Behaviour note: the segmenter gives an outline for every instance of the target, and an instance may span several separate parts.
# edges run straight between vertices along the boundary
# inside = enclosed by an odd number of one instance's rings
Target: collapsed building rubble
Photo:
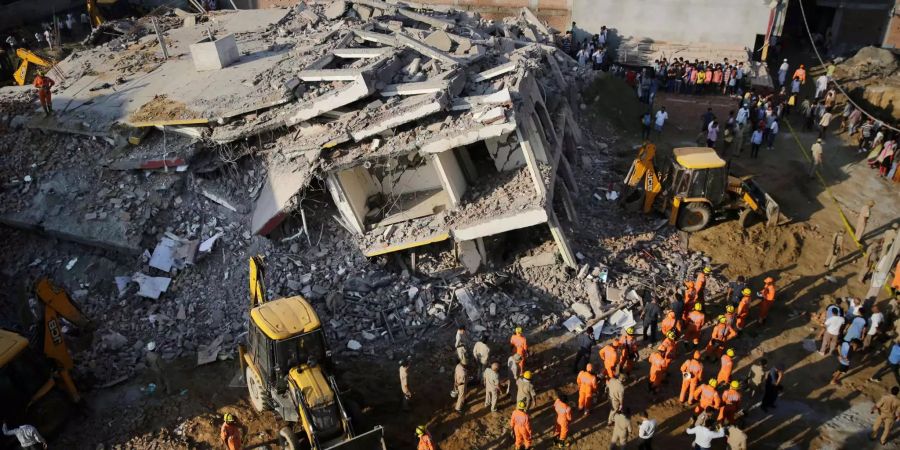
[[[369,0],[303,5],[290,9],[214,13],[202,25],[195,22],[164,32],[171,58],[157,56],[156,36],[139,32],[73,55],[60,65],[66,76],[55,93],[55,117],[37,116],[13,93],[0,118],[12,131],[0,138],[0,164],[5,182],[0,222],[108,251],[99,254],[46,241],[16,267],[26,273],[54,272],[70,279],[74,297],[100,322],[98,341],[78,356],[80,376],[107,385],[142,369],[142,347],[153,340],[165,360],[197,356],[202,363],[229,356],[246,331],[246,258],[265,255],[270,298],[301,294],[316,304],[338,356],[407,352],[436,326],[465,320],[473,330],[498,338],[516,325],[555,330],[574,315],[586,324],[639,297],[672,298],[672,286],[689,276],[703,261],[678,249],[677,236],[625,215],[612,202],[595,203],[596,190],[613,182],[611,146],[615,144],[616,129],[599,136],[585,132],[575,111],[586,110],[576,88],[603,75],[583,70],[550,45],[549,31],[528,13],[502,22],[485,21],[467,12],[412,10],[396,4]],[[189,46],[212,35],[233,35],[242,57],[221,69],[196,72]],[[721,290],[721,281],[712,280],[711,291]]]

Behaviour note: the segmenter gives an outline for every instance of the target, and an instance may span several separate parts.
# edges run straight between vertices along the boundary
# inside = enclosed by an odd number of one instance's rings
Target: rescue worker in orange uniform
[[[635,337],[634,336],[635,331],[633,327],[628,327],[620,339],[619,371],[627,376],[631,374],[635,360],[638,358],[638,345]]]
[[[665,366],[664,370],[668,370],[668,368],[671,363],[675,358],[676,349],[677,347],[676,340],[676,336],[674,331],[669,331],[666,335],[666,337],[658,347],[657,349],[662,355],[665,361]]]
[[[588,416],[594,396],[598,389],[597,377],[593,373],[593,365],[588,363],[583,371],[578,374],[576,381],[579,390],[578,405],[578,410],[583,412],[584,416]]]
[[[46,76],[42,70],[34,79],[34,85],[38,91],[39,100],[44,111],[48,116],[53,112],[52,108],[51,89],[55,84],[54,80]]]
[[[242,436],[241,431],[237,423],[234,415],[226,412],[223,417],[224,421],[220,431],[220,438],[224,444],[227,450],[239,450],[243,449],[242,442]]]
[[[512,429],[515,440],[515,450],[523,449],[527,450],[531,448],[532,444],[531,428],[529,416],[525,411],[526,406],[524,402],[519,402],[512,414],[509,422]]]
[[[692,281],[685,281],[685,287],[683,313],[683,320],[687,320],[688,315],[692,311],[697,300],[697,293],[695,289],[695,283]]]
[[[702,310],[702,303],[695,303],[693,307],[694,310],[690,312],[687,319],[684,337],[686,341],[689,341],[693,346],[695,350],[700,342],[700,337],[702,328],[705,322],[705,315]]]
[[[667,312],[666,316],[661,323],[661,329],[663,336],[667,335],[670,331],[674,331],[678,334],[682,333],[681,332],[681,322],[676,317],[675,312],[671,310]]]
[[[682,375],[682,384],[679,398],[679,402],[693,404],[693,394],[697,386],[701,381],[703,374],[703,366],[700,360],[700,351],[695,351],[691,359],[686,360],[680,367],[680,371]]]
[[[734,349],[728,348],[721,357],[720,360],[721,365],[716,380],[718,384],[725,386],[731,381],[731,375],[734,363],[733,359],[735,355]]]
[[[557,393],[556,399],[553,406],[556,413],[555,431],[556,437],[555,441],[557,447],[569,447],[570,445],[567,439],[569,429],[569,425],[572,420],[572,414],[571,407],[567,404],[567,396]]]
[[[719,423],[724,421],[727,424],[732,424],[735,422],[736,416],[741,407],[741,403],[742,397],[739,391],[740,387],[740,382],[735,380],[730,382],[730,388],[722,393],[721,398],[722,406],[718,418]]]
[[[436,450],[433,440],[430,434],[426,429],[425,425],[421,425],[416,427],[416,435],[418,439],[418,443],[417,450]]]
[[[741,331],[745,326],[749,316],[751,290],[745,287],[742,291],[742,297],[738,305],[736,313],[736,330]]]
[[[711,407],[715,410],[719,410],[721,404],[721,400],[716,389],[717,383],[715,379],[710,379],[708,384],[702,384],[695,389],[692,396],[694,400],[699,401],[698,405],[694,408],[694,413],[697,414],[709,407]]]
[[[775,300],[776,290],[774,284],[774,279],[770,277],[766,277],[764,280],[764,286],[762,291],[757,294],[762,300],[760,304],[759,319],[760,324],[764,324],[770,309],[773,305]]]
[[[619,353],[618,349],[620,346],[619,341],[614,339],[611,343],[606,345],[599,351],[599,355],[604,364],[604,377],[608,379],[615,375],[617,372],[619,361]]]
[[[524,371],[525,362],[528,352],[527,339],[523,336],[521,327],[516,327],[513,334],[510,339],[510,343],[512,348],[512,352],[521,356],[521,358],[518,363],[520,373]]]
[[[738,334],[728,325],[726,316],[719,316],[717,325],[713,328],[710,340],[704,351],[706,357],[720,357],[727,346],[727,342]]]
[[[706,277],[711,273],[712,267],[706,266],[697,275],[696,280],[694,284],[694,288],[697,294],[698,301],[703,302],[705,301],[705,289]]]
[[[727,305],[726,307],[724,316],[726,320],[726,325],[730,328],[736,331],[735,327],[736,327],[735,321],[736,317],[735,312],[735,305]]]
[[[649,391],[653,394],[656,394],[665,376],[666,364],[665,358],[664,358],[659,350],[655,350],[648,358],[650,365],[648,384]]]

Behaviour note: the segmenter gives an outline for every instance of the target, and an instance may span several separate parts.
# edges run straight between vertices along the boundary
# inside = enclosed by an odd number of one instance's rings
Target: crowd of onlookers
[[[576,60],[580,65],[592,67],[595,70],[609,70],[611,62],[611,55],[609,54],[608,43],[609,36],[607,26],[602,26],[600,32],[584,39],[580,43],[576,39],[574,33],[576,27],[576,23],[572,22],[572,29],[568,30],[562,38],[559,43],[560,48],[567,54]]]

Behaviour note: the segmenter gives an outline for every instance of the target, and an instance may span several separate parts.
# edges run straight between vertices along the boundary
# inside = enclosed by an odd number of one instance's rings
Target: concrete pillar
[[[577,263],[576,258],[562,229],[555,214],[550,206],[548,213],[548,225],[559,250],[563,260],[566,265],[571,268],[577,268]]]

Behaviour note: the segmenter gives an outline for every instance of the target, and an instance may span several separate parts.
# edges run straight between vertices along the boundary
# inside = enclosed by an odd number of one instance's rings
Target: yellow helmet
[[[726,355],[730,357],[734,357],[735,356],[735,352],[734,349],[730,348],[725,351]]]
[[[712,270],[711,267],[707,266],[703,268],[703,273],[707,274],[711,273]]]
[[[693,309],[696,311],[701,311],[702,309],[702,304],[700,303],[695,303]]]
[[[526,408],[526,405],[524,401],[521,401],[517,403],[517,409],[519,410],[523,410],[523,412]]]
[[[530,371],[525,371],[523,374],[523,378],[528,379],[526,380],[531,380],[532,376],[532,372]]]
[[[717,382],[716,379],[710,379],[708,383],[708,385],[715,388],[717,386]]]
[[[421,436],[425,434],[426,430],[426,429],[425,425],[420,425],[418,426],[417,426],[415,431],[417,436]]]
[[[727,305],[726,307],[726,311],[727,313],[731,313],[734,312],[735,309],[733,305]]]
[[[629,327],[626,329],[626,333],[629,335],[633,335],[635,331],[633,327]]]
[[[522,328],[520,327],[516,327],[514,331],[515,331],[516,334],[521,334],[522,332]]]
[[[235,422],[235,418],[233,414],[229,413],[225,413],[223,417],[225,423],[231,423]]]
[[[740,389],[741,386],[739,381],[735,380],[730,382],[730,387],[733,389]]]
[[[719,315],[721,316],[718,316],[718,323],[722,324],[726,323],[727,319],[723,316]]]
[[[670,331],[666,333],[666,337],[673,340],[677,337],[676,336],[674,331]]]
[[[751,295],[752,292],[751,289],[747,288],[745,288],[741,291],[743,295]]]

